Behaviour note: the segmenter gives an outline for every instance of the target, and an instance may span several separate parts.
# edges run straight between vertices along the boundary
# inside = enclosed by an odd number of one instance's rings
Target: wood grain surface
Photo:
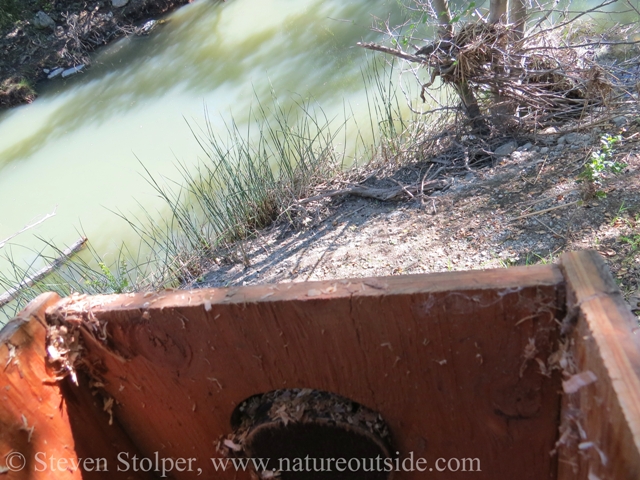
[[[118,425],[108,426],[108,417],[103,411],[100,397],[93,396],[87,386],[87,379],[83,377],[83,388],[77,388],[66,379],[58,384],[55,373],[45,363],[45,309],[59,301],[58,294],[46,293],[36,298],[22,311],[17,319],[9,323],[0,333],[0,425],[0,478],[9,480],[100,479],[106,478],[125,479],[148,479],[149,475],[118,472],[113,468],[106,473],[102,468],[116,467],[117,453],[124,452],[133,455],[137,452]],[[87,459],[100,459],[93,464],[87,463],[85,469],[77,469],[78,462]]]
[[[640,479],[640,344],[637,321],[630,311],[603,261],[594,251],[584,251],[563,254],[561,265],[567,281],[568,307],[573,313],[574,328],[571,337],[572,342],[570,352],[575,364],[573,375],[591,371],[597,380],[564,397],[561,432],[567,432],[560,447],[559,480],[578,479]]]
[[[49,321],[81,326],[85,341],[84,368],[104,386],[103,394],[115,398],[114,417],[146,457],[194,458],[203,478],[237,479],[250,478],[246,472],[216,471],[210,459],[217,456],[216,443],[230,431],[230,417],[235,407],[248,396],[282,388],[311,388],[329,391],[349,398],[381,413],[390,427],[400,458],[426,458],[429,471],[397,472],[394,478],[555,479],[558,459],[549,455],[557,439],[561,384],[559,375],[544,376],[539,367],[557,347],[558,322],[564,315],[565,296],[563,278],[556,265],[509,269],[187,291],[166,291],[145,294],[67,298],[47,311]],[[178,479],[197,478],[199,471],[171,472]],[[437,472],[450,459],[459,472]],[[478,459],[481,471],[468,472],[472,465],[468,459]]]

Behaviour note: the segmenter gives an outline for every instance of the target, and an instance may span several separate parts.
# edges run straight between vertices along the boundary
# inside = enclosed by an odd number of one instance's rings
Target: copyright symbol
[[[14,451],[7,454],[5,458],[6,464],[6,468],[10,471],[16,472],[20,471],[24,468],[26,464],[26,460],[23,454]]]

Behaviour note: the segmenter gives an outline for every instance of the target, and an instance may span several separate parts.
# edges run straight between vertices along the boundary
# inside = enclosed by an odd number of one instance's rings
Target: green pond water
[[[96,53],[92,68],[70,78],[53,80],[41,88],[42,96],[32,104],[0,113],[0,242],[28,224],[55,210],[54,217],[12,239],[0,251],[0,278],[13,275],[8,256],[22,268],[43,266],[36,253],[47,249],[42,238],[63,249],[85,234],[94,249],[108,260],[114,257],[122,241],[136,248],[137,236],[113,211],[120,211],[133,217],[149,211],[158,218],[168,213],[148,181],[140,162],[157,178],[182,181],[175,164],[195,165],[204,156],[188,126],[204,127],[206,107],[213,129],[220,132],[231,117],[241,126],[258,99],[268,105],[272,90],[284,105],[311,98],[340,124],[346,110],[369,129],[367,98],[362,75],[374,54],[356,46],[357,41],[381,41],[383,36],[371,31],[372,16],[384,18],[392,14],[392,24],[403,17],[397,1],[275,0],[236,0],[225,2],[202,0],[175,11],[149,37],[132,37],[117,41]],[[574,2],[575,10],[589,4]]]
[[[311,98],[331,116],[341,117],[345,106],[365,114],[362,72],[371,54],[354,45],[359,41],[380,38],[370,30],[372,13],[383,17],[398,9],[396,2],[289,0],[236,0],[224,3],[205,0],[180,8],[148,37],[125,38],[99,51],[90,70],[64,80],[53,80],[41,90],[43,95],[35,102],[0,114],[0,241],[54,210],[57,215],[13,239],[0,252],[25,267],[36,259],[36,252],[45,247],[39,236],[63,248],[85,234],[95,250],[108,258],[123,241],[133,244],[138,241],[131,229],[111,211],[141,216],[141,210],[163,212],[165,207],[149,185],[140,162],[156,177],[180,180],[175,164],[179,161],[191,166],[204,156],[188,126],[204,127],[206,107],[214,130],[222,130],[232,116],[241,126],[258,100],[269,105],[272,90],[285,105]],[[0,271],[7,276],[12,275],[7,259],[0,259]]]

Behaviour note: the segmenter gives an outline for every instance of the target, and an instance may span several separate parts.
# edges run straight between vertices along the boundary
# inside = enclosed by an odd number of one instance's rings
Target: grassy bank
[[[288,225],[293,230],[303,228],[311,215],[310,206],[305,200],[329,188],[361,179],[364,173],[395,162],[404,142],[410,138],[405,129],[409,119],[404,118],[391,81],[396,72],[379,62],[364,78],[368,88],[370,123],[360,129],[345,110],[341,118],[329,118],[320,105],[310,100],[300,100],[287,110],[279,104],[274,94],[267,103],[257,100],[249,124],[241,127],[232,118],[226,123],[224,131],[213,131],[208,119],[204,125],[190,125],[194,140],[198,142],[205,156],[193,170],[182,164],[176,164],[177,180],[166,183],[154,177],[143,165],[149,183],[166,205],[169,215],[163,218],[150,213],[141,218],[120,214],[140,240],[140,247],[122,246],[109,263],[93,249],[89,238],[90,261],[75,256],[44,280],[21,290],[14,302],[3,310],[6,317],[10,317],[41,292],[54,291],[64,296],[74,293],[116,293],[177,287],[194,282],[213,266],[222,262],[248,263],[242,246],[261,230],[275,222]],[[19,265],[5,252],[14,269],[10,272],[0,272],[0,293],[22,283],[32,275],[35,268]],[[42,241],[53,254],[37,256],[38,263],[51,264],[61,252],[61,247]]]

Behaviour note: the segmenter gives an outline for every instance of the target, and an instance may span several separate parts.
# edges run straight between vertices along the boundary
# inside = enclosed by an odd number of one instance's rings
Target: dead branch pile
[[[484,100],[485,106],[496,107],[495,101],[500,103],[497,112],[515,114],[520,122],[537,124],[585,115],[585,109],[594,109],[606,106],[611,99],[612,87],[605,70],[587,56],[579,56],[575,48],[559,48],[559,40],[552,35],[535,35],[514,43],[512,32],[502,24],[491,25],[481,22],[465,25],[451,40],[449,49],[437,48],[428,58],[433,72],[441,76],[444,83],[460,83],[466,81],[475,92],[480,102]]]
[[[520,39],[507,24],[491,24],[480,20],[462,25],[451,36],[442,38],[419,49],[413,54],[372,44],[360,44],[365,48],[382,51],[425,66],[430,70],[430,80],[422,86],[421,96],[424,102],[425,89],[431,87],[439,76],[442,83],[452,85],[458,92],[468,91],[472,92],[483,116],[490,119],[494,125],[531,128],[551,125],[597,113],[613,106],[621,96],[616,84],[616,77],[598,61],[596,52],[604,41],[600,39],[587,44],[571,45],[558,29],[539,30]]]
[[[90,11],[84,10],[78,13],[67,13],[62,15],[66,21],[66,25],[58,27],[55,34],[57,38],[64,42],[64,46],[61,50],[61,56],[71,58],[74,64],[83,63],[87,64],[91,62],[89,55],[95,48],[108,43],[115,38],[122,36],[137,35],[145,35],[158,24],[167,22],[163,20],[151,20],[137,26],[113,15],[111,11],[105,13],[95,9]]]

